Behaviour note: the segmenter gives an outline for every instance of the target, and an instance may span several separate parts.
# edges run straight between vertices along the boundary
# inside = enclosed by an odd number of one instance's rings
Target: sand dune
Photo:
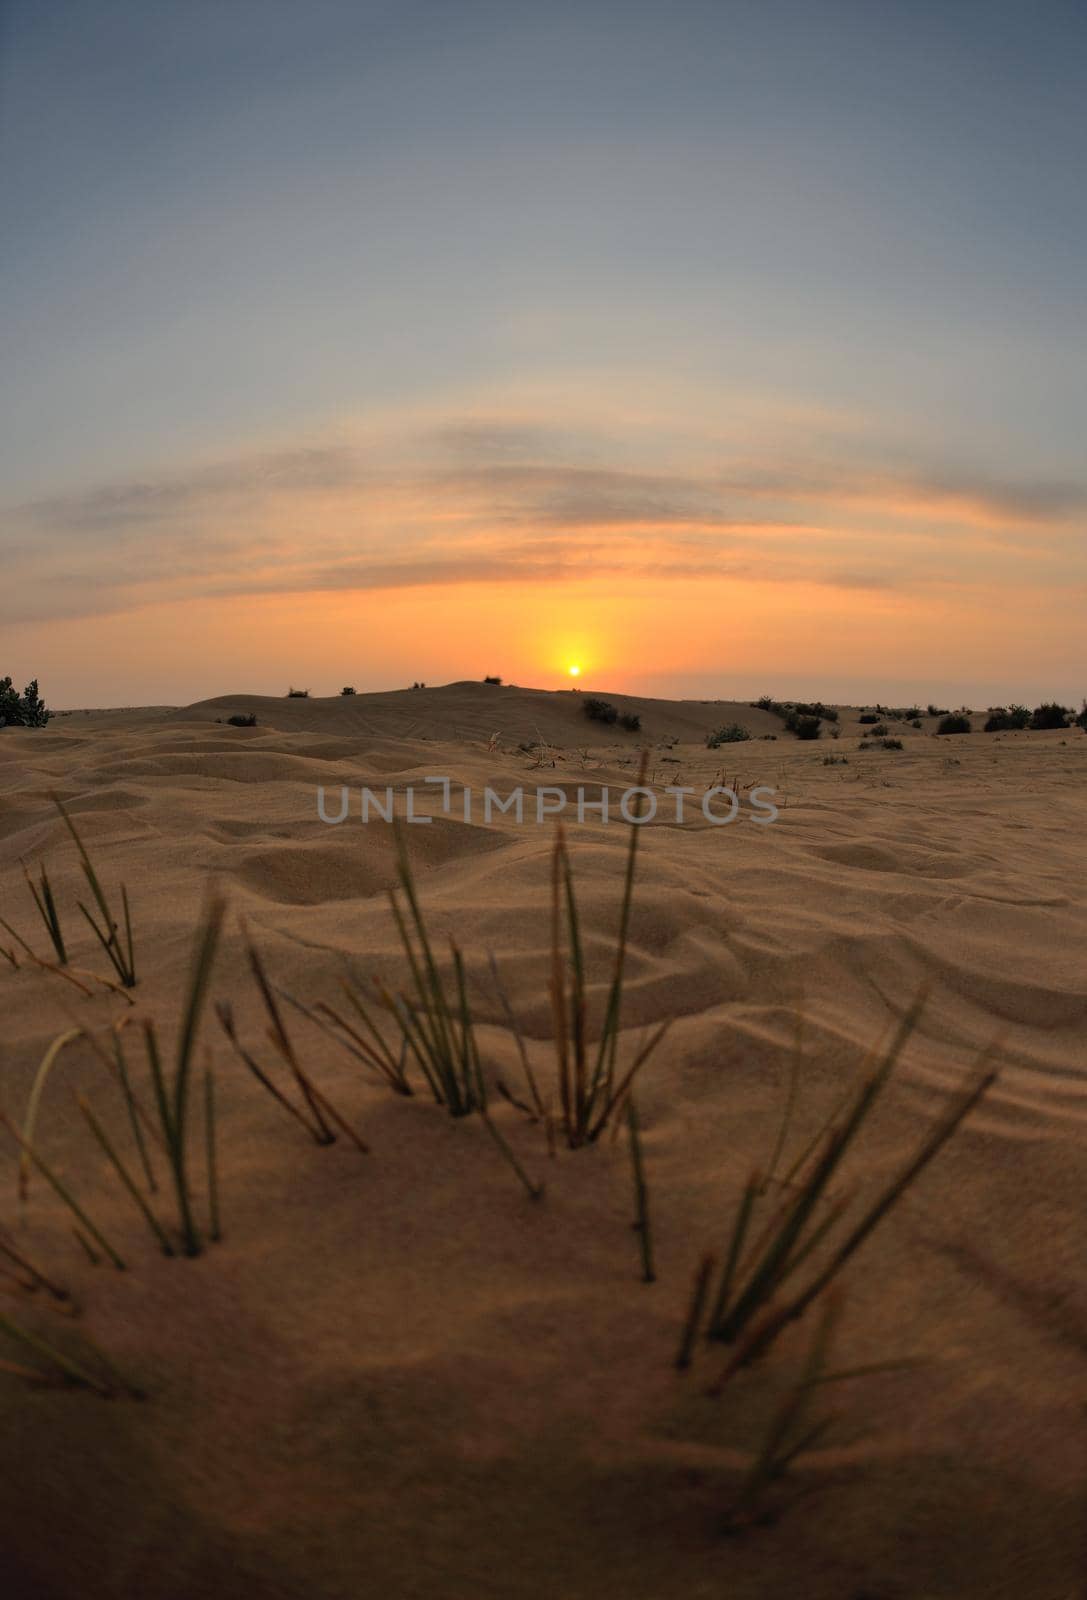
[[[838,740],[794,741],[773,714],[740,705],[607,697],[643,719],[638,735],[589,724],[577,694],[465,685],[327,700],[224,696],[182,709],[68,714],[41,730],[0,732],[0,914],[45,954],[19,864],[46,858],[77,966],[107,971],[74,904],[86,892],[51,790],[68,804],[106,882],[130,887],[140,970],[134,1017],[153,1016],[172,1040],[199,910],[210,881],[228,892],[232,918],[212,983],[259,1052],[260,1014],[238,927],[244,917],[278,982],[297,996],[332,1000],[347,969],[402,983],[403,961],[384,891],[396,880],[391,829],[359,818],[359,787],[415,789],[431,823],[406,830],[420,894],[436,935],[454,934],[466,954],[487,1074],[518,1082],[518,1053],[487,969],[493,951],[541,1082],[552,1084],[548,887],[554,824],[481,816],[481,792],[549,784],[571,798],[566,817],[596,998],[609,980],[627,830],[571,818],[578,788],[622,790],[646,745],[661,813],[642,831],[624,1013],[628,1049],[652,1023],[675,1020],[639,1091],[659,1269],[656,1285],[640,1282],[623,1141],[548,1157],[541,1131],[501,1103],[494,1117],[547,1196],[529,1202],[477,1122],[394,1096],[302,1018],[291,1025],[317,1080],[361,1129],[372,1153],[313,1146],[246,1073],[209,1017],[203,1032],[218,1071],[225,1241],[194,1262],[159,1256],[74,1108],[79,1090],[123,1138],[120,1098],[84,1041],[67,1047],[42,1100],[40,1145],[131,1262],[125,1274],[90,1265],[72,1238],[69,1214],[38,1180],[20,1218],[9,1141],[0,1219],[79,1296],[83,1328],[149,1391],[146,1403],[30,1388],[1,1372],[4,1546],[14,1594],[45,1597],[352,1596],[663,1600],[685,1597],[1074,1600],[1083,1591],[1087,1300],[1083,1282],[1087,1059],[1087,740],[1081,732],[947,737],[895,725],[904,750],[860,749],[857,711],[842,707]],[[857,1074],[865,1054],[926,986],[926,1011],[851,1169],[863,1188],[887,1177],[935,1120],[983,1046],[998,1038],[1002,1074],[987,1099],[852,1265],[839,1364],[919,1356],[922,1366],[857,1379],[834,1394],[835,1425],[799,1467],[780,1522],[725,1541],[717,1521],[807,1340],[802,1330],[718,1401],[704,1393],[717,1361],[682,1379],[671,1366],[695,1266],[705,1249],[721,1252],[747,1174],[775,1145],[801,1010],[804,1054],[792,1145],[812,1136]],[[36,1067],[53,1036],[73,1025],[104,1028],[126,1008],[105,991],[88,998],[45,971],[1,961],[3,1106],[20,1123]],[[697,798],[713,782],[734,782],[745,802],[728,828],[706,821]],[[353,797],[341,826],[317,819],[316,786]],[[772,787],[781,816],[769,827],[751,821],[751,787]],[[736,719],[752,740],[707,751],[706,732]],[[664,798],[666,784],[696,791],[681,824]],[[48,1329],[49,1316],[6,1294],[2,1308]],[[453,808],[445,813],[432,774],[452,780]]]

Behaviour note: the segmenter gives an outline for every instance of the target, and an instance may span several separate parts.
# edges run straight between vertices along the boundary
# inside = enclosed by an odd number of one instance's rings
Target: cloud
[[[684,470],[676,470],[673,438],[638,434],[643,463],[630,465],[633,444],[610,433],[556,426],[544,421],[453,416],[432,426],[258,453],[169,475],[144,476],[14,508],[4,517],[5,581],[0,616],[10,622],[117,613],[160,601],[263,594],[494,584],[701,580],[742,576],[752,581],[898,591],[969,581],[983,544],[988,578],[1014,583],[1029,559],[1031,580],[1048,562],[1056,573],[1078,560],[1086,486],[1063,481],[1003,482],[936,464],[879,468],[827,452],[818,459],[791,459],[781,448],[730,460],[720,437],[690,440]]]

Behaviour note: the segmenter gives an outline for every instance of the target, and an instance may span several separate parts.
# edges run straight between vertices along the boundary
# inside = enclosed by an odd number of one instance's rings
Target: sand
[[[28,1385],[0,1372],[4,1593],[38,1599],[387,1596],[392,1600],[652,1600],[804,1596],[804,1600],[1074,1599],[1084,1588],[1086,1297],[1084,1282],[1087,739],[1080,731],[944,737],[895,725],[903,751],[858,750],[857,712],[842,709],[839,739],[798,743],[771,713],[728,704],[608,698],[643,717],[641,735],[588,724],[579,695],[465,685],[326,701],[227,696],[183,709],[71,713],[38,730],[0,732],[0,913],[45,953],[19,864],[47,858],[77,965],[108,971],[76,910],[78,863],[48,793],[67,801],[107,885],[129,885],[140,973],[134,1017],[152,1016],[172,1043],[200,904],[211,879],[230,895],[229,925],[211,985],[267,1061],[238,925],[244,916],[278,982],[309,999],[333,998],[344,965],[404,981],[386,890],[396,873],[389,827],[359,820],[357,791],[450,776],[456,803],[448,816],[434,788],[409,839],[419,891],[435,932],[455,934],[468,958],[487,1076],[520,1086],[516,1049],[486,971],[494,951],[542,1083],[555,1083],[548,1002],[548,872],[554,825],[460,815],[459,787],[628,785],[644,743],[655,783],[704,787],[718,776],[776,789],[778,821],[713,826],[694,807],[681,827],[666,811],[642,832],[624,1017],[628,1053],[649,1024],[676,1019],[640,1081],[640,1104],[659,1281],[641,1282],[625,1141],[549,1155],[541,1129],[500,1103],[494,1118],[546,1196],[530,1201],[476,1119],[455,1121],[423,1097],[398,1098],[302,1018],[290,1024],[306,1063],[372,1148],[316,1147],[247,1074],[209,1014],[202,1032],[219,1077],[224,1240],[194,1262],[161,1257],[77,1114],[74,1093],[85,1093],[123,1146],[120,1097],[84,1041],[66,1048],[42,1099],[38,1142],[129,1261],[125,1274],[86,1261],[64,1209],[39,1179],[20,1215],[11,1141],[0,1159],[0,1220],[80,1301],[75,1324],[5,1292],[0,1311],[75,1342],[82,1328],[148,1391],[144,1402]],[[927,984],[927,1009],[849,1170],[869,1193],[929,1130],[985,1043],[1000,1039],[1001,1078],[984,1103],[850,1266],[837,1364],[918,1357],[920,1364],[834,1386],[834,1424],[776,1492],[774,1521],[725,1538],[719,1523],[808,1344],[804,1324],[715,1400],[704,1393],[721,1357],[703,1349],[685,1377],[672,1367],[693,1273],[704,1250],[721,1252],[748,1172],[770,1158],[789,1084],[798,1009],[805,1019],[793,1151],[825,1121],[872,1047]],[[1,964],[0,1104],[21,1124],[34,1071],[52,1037],[71,1026],[103,1029],[128,1008],[104,990],[88,998],[40,968]],[[625,829],[567,822],[597,995],[606,983],[620,896]],[[354,814],[338,828],[317,820],[316,785],[351,788]],[[705,732],[735,719],[756,737],[711,753]],[[257,727],[229,727],[226,716],[251,710]]]

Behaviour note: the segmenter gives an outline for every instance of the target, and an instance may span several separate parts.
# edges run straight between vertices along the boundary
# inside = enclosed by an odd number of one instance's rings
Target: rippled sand
[[[131,1263],[124,1275],[86,1262],[61,1205],[38,1180],[20,1220],[9,1140],[0,1218],[83,1302],[82,1327],[149,1391],[146,1403],[30,1388],[0,1372],[3,1545],[13,1594],[47,1597],[333,1596],[779,1600],[941,1600],[964,1596],[1070,1600],[1083,1594],[1087,1311],[1083,1174],[1087,1124],[1087,740],[1081,732],[940,738],[895,726],[903,751],[858,750],[857,714],[843,709],[839,739],[798,744],[771,714],[736,705],[611,699],[643,716],[640,736],[588,724],[578,695],[459,686],[326,702],[226,697],[182,710],[70,713],[39,730],[0,731],[0,913],[44,954],[19,862],[46,857],[78,965],[107,971],[77,911],[78,862],[48,793],[68,804],[106,884],[130,887],[140,970],[136,1009],[173,1037],[198,913],[210,878],[228,891],[232,916],[212,986],[268,1061],[237,922],[244,915],[278,983],[307,1000],[334,999],[345,962],[401,984],[404,969],[384,891],[396,880],[391,829],[359,820],[358,789],[415,786],[432,823],[408,830],[419,892],[435,935],[454,934],[468,957],[487,1076],[520,1085],[518,1055],[486,967],[494,951],[541,1082],[551,1086],[549,864],[554,825],[482,818],[482,789],[562,787],[593,982],[609,981],[626,831],[571,819],[578,786],[622,792],[646,744],[661,812],[642,832],[624,1014],[631,1050],[648,1024],[675,1019],[639,1090],[660,1278],[641,1283],[624,1141],[549,1157],[541,1130],[501,1103],[494,1117],[547,1196],[531,1203],[475,1119],[456,1123],[428,1101],[396,1098],[302,1018],[290,1027],[316,1080],[363,1132],[372,1152],[316,1148],[244,1071],[209,1015],[203,1033],[219,1073],[225,1240],[194,1263],[159,1256],[75,1111],[73,1089],[86,1094],[122,1140],[124,1108],[84,1041],[67,1046],[43,1096],[38,1141]],[[989,1041],[1000,1039],[1001,1078],[985,1103],[851,1266],[838,1365],[920,1356],[922,1365],[843,1383],[828,1402],[838,1420],[784,1488],[779,1521],[726,1540],[717,1525],[804,1344],[804,1329],[714,1401],[703,1393],[721,1358],[705,1355],[685,1379],[671,1365],[696,1263],[707,1248],[721,1253],[745,1178],[774,1148],[802,1012],[803,1061],[790,1150],[825,1122],[872,1047],[926,986],[924,1017],[849,1168],[864,1191],[900,1165]],[[104,1028],[127,1008],[103,990],[88,998],[43,970],[0,962],[0,1105],[21,1122],[35,1069],[51,1039],[73,1025]],[[697,799],[714,782],[734,781],[745,802],[728,828],[706,822]],[[782,814],[770,827],[752,821],[751,786],[772,787]],[[705,731],[735,719],[756,737],[711,753]],[[317,819],[317,785],[332,808],[347,785],[353,810],[339,827]],[[48,1330],[49,1316],[5,1293],[0,1309]],[[663,785],[694,787],[682,827]],[[237,710],[258,715],[254,729],[219,722]],[[452,779],[451,812],[426,778]]]

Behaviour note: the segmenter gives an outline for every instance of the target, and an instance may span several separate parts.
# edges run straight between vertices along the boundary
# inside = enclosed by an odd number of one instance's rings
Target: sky
[[[921,0],[530,0],[0,0],[0,675],[37,679],[55,706],[190,702],[215,693],[383,689],[498,674],[527,686],[591,685],[653,695],[986,704],[1083,696],[1087,603],[1087,12],[1081,4]]]

